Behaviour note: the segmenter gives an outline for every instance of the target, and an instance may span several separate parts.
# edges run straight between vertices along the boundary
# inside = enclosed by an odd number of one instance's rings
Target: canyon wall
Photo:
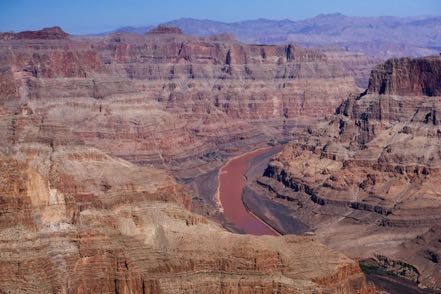
[[[52,147],[41,143],[16,144],[9,152],[0,154],[0,221],[0,252],[0,291],[7,293],[153,293],[266,293],[276,291],[287,293],[366,293],[374,291],[366,282],[357,264],[343,255],[331,251],[310,237],[257,237],[232,234],[205,218],[188,212],[190,195],[165,172],[151,167],[141,167],[106,154],[94,148],[79,146]]]
[[[73,38],[23,39],[22,35],[0,41],[3,79],[9,79],[8,87],[15,89],[16,99],[9,103],[9,131],[3,138],[10,141],[51,141],[55,143],[72,141],[99,148],[119,157],[138,163],[152,163],[174,167],[189,158],[202,160],[214,151],[238,149],[238,145],[249,146],[265,143],[272,138],[279,138],[294,129],[333,113],[343,97],[357,90],[353,75],[366,82],[365,69],[372,61],[365,62],[362,56],[357,57],[361,66],[353,59],[346,67],[340,64],[346,57],[342,54],[333,52],[331,57],[322,52],[290,45],[284,46],[243,45],[227,35],[203,38],[188,37],[176,31],[156,30],[143,36],[119,34],[93,38]],[[26,108],[29,115],[18,119],[13,116],[20,108]]]
[[[72,38],[54,28],[41,31],[1,35],[0,47],[0,293],[238,293],[372,293],[375,289],[368,284],[356,262],[322,245],[312,237],[293,236],[279,237],[259,237],[231,234],[209,218],[189,212],[204,206],[200,198],[169,175],[172,168],[198,165],[198,160],[215,161],[217,150],[236,150],[241,144],[251,148],[281,133],[280,128],[326,115],[338,104],[341,95],[355,89],[354,81],[320,52],[289,46],[246,46],[224,36],[212,38],[189,38],[174,30],[160,28],[145,36],[116,35],[97,38]],[[324,84],[330,88],[316,89],[304,86]]]
[[[369,84],[368,93],[374,93],[405,96],[413,95],[418,96],[424,95],[427,96],[441,96],[441,70],[439,66],[439,57],[433,57],[421,59],[392,59],[376,67],[372,73]]]
[[[439,250],[431,241],[425,245],[417,240],[435,238],[440,230],[430,228],[439,224],[441,207],[440,182],[441,151],[439,143],[441,136],[438,114],[441,110],[441,101],[439,96],[441,57],[433,56],[424,58],[391,60],[372,71],[369,87],[364,93],[351,96],[341,104],[336,113],[327,123],[322,123],[314,128],[308,128],[303,137],[287,145],[281,153],[275,156],[266,171],[265,185],[280,193],[272,194],[275,201],[281,201],[294,210],[296,215],[313,227],[324,243],[354,257],[361,258],[374,258],[378,255],[387,256],[388,260],[394,260],[403,265],[410,264],[416,269],[412,274],[402,266],[400,274],[417,281],[423,286],[441,288],[441,276],[436,272],[440,267],[436,257]],[[410,246],[411,242],[421,244],[416,255],[416,245]],[[286,188],[278,186],[274,180]]]

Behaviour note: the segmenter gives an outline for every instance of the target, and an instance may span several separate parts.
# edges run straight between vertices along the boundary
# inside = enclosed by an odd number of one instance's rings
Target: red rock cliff
[[[232,149],[238,142],[244,146],[251,146],[267,142],[271,138],[279,138],[309,121],[320,119],[332,113],[346,95],[357,90],[353,77],[341,65],[342,55],[329,58],[325,53],[292,45],[276,46],[244,45],[226,36],[198,38],[172,33],[155,33],[142,36],[118,34],[110,36],[89,38],[0,40],[0,55],[5,69],[0,81],[11,97],[20,92],[32,115],[18,119],[5,135],[10,140],[35,140],[62,142],[76,141],[99,147],[131,161],[176,164],[187,158],[201,157],[223,148]],[[34,121],[39,121],[43,126],[36,127]],[[120,139],[118,147],[113,143]],[[164,32],[163,27],[155,31]]]
[[[342,72],[336,64],[330,64],[323,53],[291,46],[247,46],[226,38],[193,38],[175,34],[153,34],[143,37],[118,35],[95,38],[44,38],[26,34],[0,41],[0,88],[0,292],[59,293],[252,293],[372,293],[356,262],[328,249],[310,237],[259,237],[231,234],[206,218],[187,211],[200,200],[172,179],[164,169],[177,166],[183,158],[193,158],[184,168],[213,158],[213,151],[233,149],[239,144],[255,145],[265,141],[276,133],[285,120],[311,116],[315,118],[331,111],[343,94],[354,88],[353,80]],[[156,167],[137,164],[156,162]]]
[[[369,83],[368,93],[374,93],[395,95],[408,96],[416,95],[437,96],[441,95],[441,56],[428,57],[413,59],[407,58],[393,59],[389,60],[383,64],[378,66],[373,71]]]

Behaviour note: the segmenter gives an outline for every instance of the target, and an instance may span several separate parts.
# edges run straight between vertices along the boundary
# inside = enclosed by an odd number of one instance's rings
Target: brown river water
[[[236,157],[227,162],[219,171],[219,198],[222,205],[225,217],[239,229],[247,234],[258,235],[280,235],[256,216],[247,210],[242,200],[242,192],[246,184],[246,180],[245,175],[252,159],[269,151],[272,148],[262,148]],[[397,277],[389,276],[380,276],[373,274],[367,274],[367,278],[375,284],[378,289],[387,291],[387,293],[396,294],[425,294],[440,293],[435,291],[427,289],[421,289],[414,283]]]
[[[240,155],[227,162],[219,171],[219,195],[220,201],[223,207],[225,217],[244,233],[255,235],[281,235],[267,225],[256,216],[247,210],[242,201],[242,192],[246,184],[245,175],[252,159],[271,150],[271,148],[263,148]],[[369,281],[373,282],[378,289],[388,291],[385,293],[398,294],[430,294],[439,292],[427,289],[420,289],[416,284],[400,278],[391,276],[381,276],[374,274],[366,274]]]
[[[251,159],[255,157],[271,150],[271,148],[265,148],[249,152],[234,158],[227,162],[219,171],[219,195],[220,201],[223,207],[224,216],[246,234],[261,235],[279,235],[278,233],[246,209],[242,200],[242,192],[246,184],[245,174],[248,168]]]

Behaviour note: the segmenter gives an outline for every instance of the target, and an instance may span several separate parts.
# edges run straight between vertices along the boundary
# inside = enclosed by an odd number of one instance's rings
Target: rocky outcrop
[[[293,192],[280,192],[278,187],[266,182],[265,189],[269,186],[285,198],[276,196],[275,200],[295,208],[302,221],[315,228],[316,232],[325,243],[355,257],[370,257],[377,254],[414,266],[421,275],[420,282],[424,286],[439,287],[440,276],[427,268],[421,260],[417,261],[404,244],[440,222],[441,200],[439,181],[441,161],[441,151],[438,143],[440,136],[438,114],[441,110],[439,95],[439,85],[441,57],[426,57],[428,58],[390,60],[372,72],[369,89],[359,95],[352,96],[343,102],[329,122],[320,124],[314,128],[308,128],[303,138],[288,144],[281,153],[275,156],[266,171],[266,175],[280,182]],[[437,256],[427,253],[427,262]]]
[[[42,30],[34,31],[25,31],[17,33],[0,33],[0,40],[11,40],[32,39],[43,39],[47,40],[54,39],[66,39],[70,36],[59,27],[50,27],[48,28],[43,28]]]
[[[441,96],[441,59],[437,56],[413,59],[407,58],[389,60],[383,64],[378,66],[373,70],[369,83],[368,93],[374,93],[405,96],[421,95],[430,96]]]

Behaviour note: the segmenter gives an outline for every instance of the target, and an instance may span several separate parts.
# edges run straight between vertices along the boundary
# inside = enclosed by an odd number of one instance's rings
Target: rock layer
[[[31,36],[17,34],[0,41],[1,72],[0,77],[0,292],[13,293],[264,293],[272,292],[295,293],[372,293],[373,287],[368,285],[356,262],[325,247],[311,237],[257,237],[231,234],[205,217],[191,213],[199,204],[199,198],[174,180],[162,167],[185,165],[182,158],[202,156],[202,160],[216,160],[217,145],[233,148],[239,143],[263,142],[279,130],[271,128],[271,124],[278,126],[300,114],[307,116],[309,109],[298,107],[300,97],[311,98],[303,89],[307,83],[319,83],[325,78],[338,85],[327,90],[330,98],[315,109],[315,115],[326,113],[334,107],[340,94],[354,88],[353,80],[339,71],[337,65],[328,64],[323,53],[289,46],[245,46],[224,36],[206,39],[189,38],[178,34],[162,33],[138,37],[118,35],[91,39],[64,38],[57,39],[38,31]],[[265,133],[256,131],[259,123],[269,125]],[[268,77],[279,82],[272,86],[267,81]],[[313,101],[303,99],[304,106]]]
[[[423,95],[428,96],[441,96],[441,70],[438,57],[412,59],[408,58],[404,59],[395,59],[389,60],[385,63],[376,67],[372,73],[369,84],[368,93],[374,93],[405,96],[415,95],[419,96]]]
[[[227,35],[199,38],[182,35],[172,28],[159,28],[144,36],[125,34],[116,34],[103,37],[70,37],[63,39],[22,39],[20,33],[9,39],[0,41],[0,85],[5,91],[1,98],[10,100],[4,107],[0,131],[2,135],[0,141],[17,142],[50,142],[55,145],[72,142],[96,147],[118,157],[140,164],[152,163],[156,165],[173,169],[176,176],[188,178],[223,160],[232,152],[258,147],[290,136],[291,130],[301,129],[306,124],[331,114],[347,94],[358,91],[357,84],[367,83],[366,68],[374,64],[374,60],[338,52],[324,52],[291,45],[269,46],[241,44]],[[16,118],[18,112],[25,114]],[[36,36],[45,36],[40,31]]]
[[[305,222],[315,227],[317,233],[325,243],[354,257],[365,258],[380,254],[400,265],[410,264],[416,268],[418,282],[422,285],[437,288],[441,288],[441,276],[426,264],[437,257],[428,253],[425,261],[414,256],[405,244],[440,222],[441,200],[439,179],[441,162],[439,140],[441,132],[437,115],[441,109],[441,100],[439,96],[441,57],[426,57],[428,58],[391,60],[376,68],[372,73],[368,90],[360,95],[350,97],[338,108],[335,116],[327,123],[308,129],[304,138],[290,144],[274,158],[266,171],[266,176],[275,179],[290,189],[286,190],[266,179],[263,184],[277,192],[275,198],[290,205]]]
[[[96,149],[75,146],[53,148],[44,144],[16,144],[12,153],[2,153],[0,159],[1,186],[0,271],[0,288],[2,292],[21,293],[88,293],[92,292],[125,293],[189,293],[212,292],[247,293],[280,291],[285,293],[367,293],[372,290],[355,262],[326,248],[311,238],[294,236],[284,238],[243,236],[229,233],[206,218],[187,212],[189,196],[184,188],[178,185],[163,171],[149,167],[140,167],[123,160],[112,157]]]

